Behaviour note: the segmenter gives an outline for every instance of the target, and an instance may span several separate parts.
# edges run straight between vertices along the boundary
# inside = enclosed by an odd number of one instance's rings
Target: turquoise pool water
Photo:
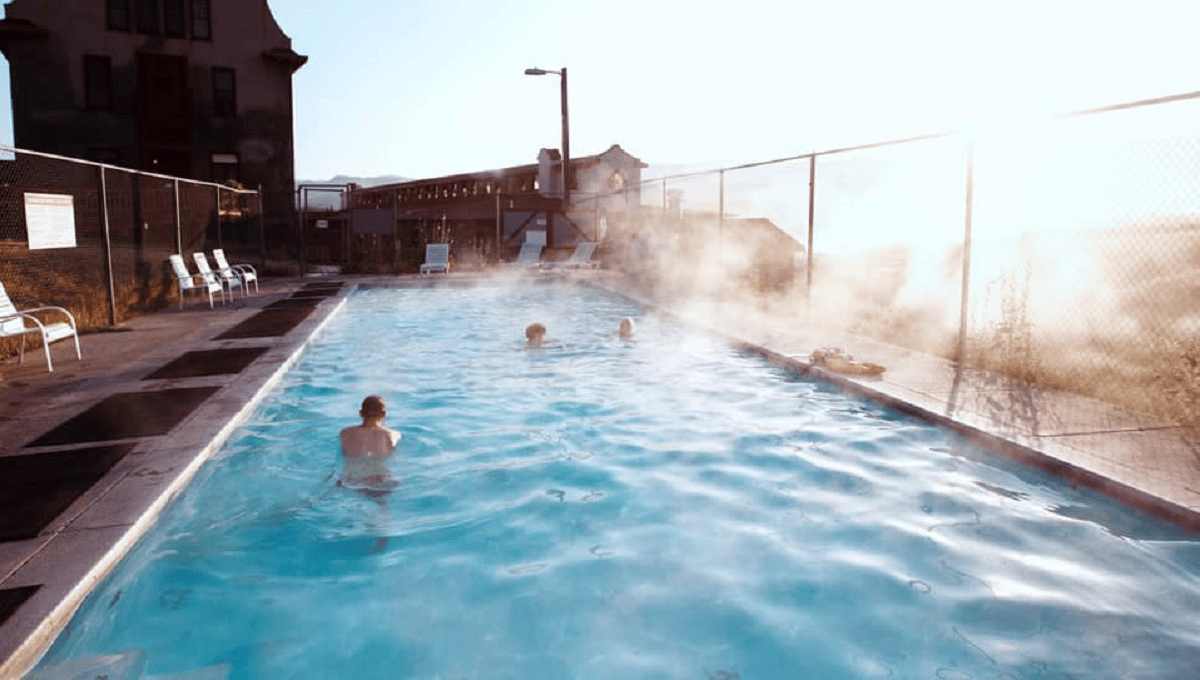
[[[110,680],[124,667],[151,676],[257,678],[694,678],[702,680],[777,678],[1167,678],[1193,675],[1200,652],[1200,541],[1103,498],[981,450],[949,433],[793,374],[599,291],[564,284],[520,288],[360,290],[159,523],[89,599],[40,664],[41,671],[107,655]],[[389,399],[389,423],[406,437],[392,470],[404,483],[382,505],[334,485],[340,427],[355,423],[359,400],[371,392]],[[548,324],[550,349],[523,350],[523,327],[535,319]],[[622,315],[637,319],[636,343],[613,337]]]

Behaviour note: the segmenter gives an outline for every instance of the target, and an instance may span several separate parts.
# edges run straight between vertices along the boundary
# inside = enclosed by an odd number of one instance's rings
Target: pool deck
[[[73,500],[47,498],[67,507],[27,537],[0,541],[0,618],[0,678],[18,678],[32,667],[84,599],[257,404],[344,299],[340,293],[310,299],[306,292],[332,282],[413,285],[447,281],[469,285],[482,277],[468,273],[442,277],[337,277],[264,281],[261,292],[212,310],[196,302],[126,321],[117,331],[81,335],[83,359],[78,361],[67,341],[53,345],[55,372],[47,372],[40,348],[22,363],[0,363],[0,463],[32,460],[78,486],[70,471],[54,470],[55,453],[64,466],[95,449],[118,450],[115,464],[98,470]],[[723,335],[772,361],[816,375],[862,395],[945,426],[1011,456],[1123,499],[1140,509],[1200,531],[1200,441],[1196,432],[1075,395],[1050,391],[978,371],[959,371],[951,362],[832,330],[808,327],[793,318],[732,305],[664,305],[646,298],[607,271],[581,271],[552,275],[579,278]],[[152,403],[156,393],[198,395],[194,409],[165,414],[161,430],[125,431],[105,404]],[[882,376],[869,379],[830,373],[809,365],[807,358],[814,347],[841,346],[862,359],[889,367]],[[231,332],[267,309],[289,310],[301,302],[312,312],[280,336]],[[248,358],[249,363],[200,375],[161,370],[189,351],[189,357]],[[10,525],[45,512],[34,495],[27,499],[0,483],[12,497],[0,498]],[[736,330],[711,320],[737,318]],[[505,278],[548,276],[506,273]]]

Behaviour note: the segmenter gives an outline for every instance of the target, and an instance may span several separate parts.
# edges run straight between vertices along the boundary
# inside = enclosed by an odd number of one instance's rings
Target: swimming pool
[[[1200,653],[1200,541],[1106,499],[991,455],[944,431],[795,375],[596,290],[568,285],[532,285],[520,288],[360,290],[151,531],[86,602],[37,669],[100,656],[157,677],[195,671],[231,678],[928,678],[1184,677]],[[389,398],[389,424],[406,435],[394,470],[404,483],[383,505],[335,486],[338,429],[355,422],[359,401],[370,392]],[[547,323],[551,348],[523,350],[523,326],[534,319]],[[623,315],[639,322],[635,343],[613,337]]]

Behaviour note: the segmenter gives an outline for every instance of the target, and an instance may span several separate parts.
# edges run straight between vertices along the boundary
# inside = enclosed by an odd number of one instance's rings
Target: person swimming
[[[538,348],[543,346],[545,342],[545,337],[547,330],[545,325],[539,322],[535,322],[528,325],[525,330],[526,342],[526,347],[533,348]]]
[[[633,339],[635,332],[635,328],[633,320],[628,317],[624,317],[619,321],[618,337],[622,339]]]
[[[340,433],[343,467],[338,484],[362,490],[369,495],[381,495],[394,489],[399,483],[390,474],[385,463],[395,452],[402,437],[401,432],[385,427],[382,423],[386,416],[386,406],[382,396],[370,395],[363,399],[360,410],[361,424],[344,428]]]

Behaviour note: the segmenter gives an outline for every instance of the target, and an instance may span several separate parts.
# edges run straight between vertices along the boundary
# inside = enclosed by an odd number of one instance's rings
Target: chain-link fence
[[[131,317],[176,303],[178,291],[167,256],[224,247],[231,259],[261,262],[265,252],[258,192],[164,176],[7,147],[0,147],[0,281],[18,308],[52,304],[70,310],[82,330],[113,326]],[[0,340],[0,357],[15,354],[17,340]]]
[[[769,308],[776,318],[840,329],[958,361],[958,366],[990,369],[991,376],[1092,397],[1188,425],[1200,425],[1200,128],[1200,92],[1157,100],[1124,104],[971,134],[934,135],[655,178],[641,184],[642,209],[626,216],[608,215],[611,257],[649,285],[668,288],[671,294],[746,296]],[[778,276],[762,277],[762,270],[780,269]]]

